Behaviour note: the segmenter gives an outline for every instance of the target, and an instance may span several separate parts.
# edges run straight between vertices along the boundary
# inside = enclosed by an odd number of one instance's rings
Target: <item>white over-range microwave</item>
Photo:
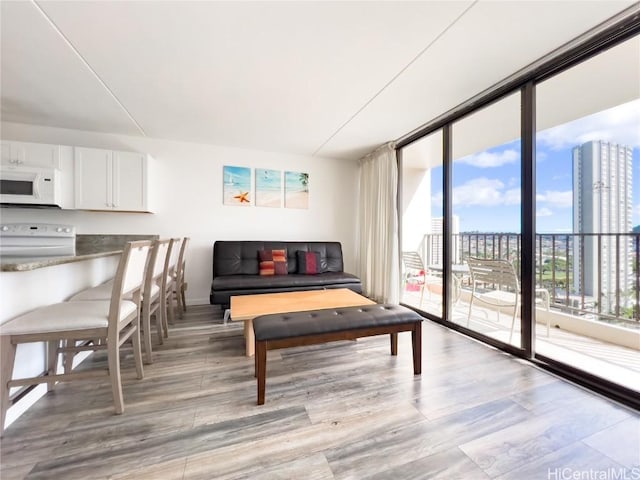
[[[27,167],[23,166],[13,167],[3,167],[0,171],[0,203],[4,206],[60,207],[61,196],[60,179],[60,171],[56,169],[43,167]]]

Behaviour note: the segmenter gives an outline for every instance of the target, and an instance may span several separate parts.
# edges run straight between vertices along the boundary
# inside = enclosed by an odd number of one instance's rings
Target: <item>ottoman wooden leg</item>
[[[257,390],[257,404],[262,406],[265,402],[265,394],[266,372],[266,363],[267,345],[265,341],[255,341],[256,351],[255,353],[256,357]]]
[[[412,342],[413,358],[414,374],[416,375],[421,374],[421,340],[422,342],[421,333],[421,323],[417,322],[414,326],[412,333]]]
[[[398,343],[398,334],[397,332],[395,333],[391,333],[390,335],[391,349],[391,353],[392,357],[397,355]]]

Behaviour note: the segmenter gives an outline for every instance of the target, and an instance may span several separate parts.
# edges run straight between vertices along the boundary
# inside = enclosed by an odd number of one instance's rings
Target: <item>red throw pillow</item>
[[[317,252],[313,252],[297,251],[298,273],[303,274],[316,274],[320,273],[320,254]]]
[[[285,275],[288,273],[287,264],[287,253],[285,249],[280,250],[259,250],[259,271],[260,275]]]

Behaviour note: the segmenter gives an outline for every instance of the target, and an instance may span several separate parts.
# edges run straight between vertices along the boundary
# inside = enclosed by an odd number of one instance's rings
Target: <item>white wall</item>
[[[404,168],[402,174],[402,251],[420,251],[422,242],[424,235],[431,232],[431,169],[417,168]]]
[[[151,197],[154,214],[22,209],[0,209],[1,222],[41,222],[74,224],[80,234],[157,234],[161,236],[191,236],[187,259],[186,275],[189,286],[187,293],[187,304],[207,304],[212,272],[212,246],[215,240],[276,240],[341,241],[343,248],[346,271],[355,272],[355,233],[358,167],[356,162],[285,154],[121,135],[115,135],[2,122],[1,139],[92,147],[148,153],[154,158]],[[223,206],[222,201],[222,165],[231,165],[307,172],[310,176],[310,191],[309,210],[279,208]]]

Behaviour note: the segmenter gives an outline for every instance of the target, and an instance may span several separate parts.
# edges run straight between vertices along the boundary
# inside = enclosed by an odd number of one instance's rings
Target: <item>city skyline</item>
[[[632,147],[632,168],[633,226],[640,225],[640,100],[635,100],[537,133],[536,148],[536,231],[540,233],[571,233],[573,229],[573,164],[572,149],[592,140],[600,140]],[[460,217],[460,232],[520,232],[521,205],[520,196],[520,140],[519,139],[453,161],[453,212]],[[442,216],[442,167],[432,169],[432,217]]]

